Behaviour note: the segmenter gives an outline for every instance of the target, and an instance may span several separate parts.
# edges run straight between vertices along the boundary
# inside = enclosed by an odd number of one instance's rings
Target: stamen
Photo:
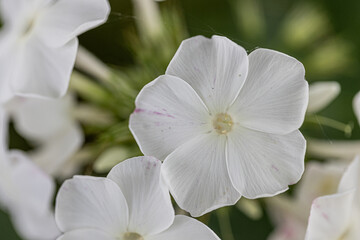
[[[226,113],[221,113],[216,115],[213,121],[213,126],[216,131],[220,134],[226,134],[232,130],[233,122],[231,116]]]
[[[124,234],[122,239],[120,240],[144,240],[144,239],[140,234],[133,232],[128,232]]]

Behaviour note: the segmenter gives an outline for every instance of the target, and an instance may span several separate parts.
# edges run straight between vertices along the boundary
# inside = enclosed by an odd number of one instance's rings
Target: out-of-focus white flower
[[[158,40],[160,35],[163,33],[163,24],[161,18],[161,16],[158,5],[155,0],[132,0],[133,2],[135,14],[136,15],[137,25],[139,29],[141,37],[142,37],[147,41],[151,40],[154,41]]]
[[[315,82],[315,83],[309,85],[309,102],[307,110],[307,113],[315,113],[320,111],[330,104],[339,94],[340,92],[340,84],[337,82]]]
[[[313,201],[310,214],[305,240],[312,240],[324,239],[333,240],[353,240],[360,239],[360,168],[359,159],[355,157],[355,160],[351,163],[341,179],[338,189],[338,192],[334,194],[319,197]]]
[[[25,239],[34,240],[54,240],[60,233],[56,225],[54,214],[51,208],[52,200],[55,189],[55,185],[52,179],[40,169],[28,158],[22,153],[18,151],[8,151],[5,139],[7,130],[6,126],[6,120],[0,115],[0,121],[2,126],[1,130],[0,155],[0,204],[10,215],[15,228],[19,235]]]
[[[76,176],[72,179],[65,181],[59,191],[56,202],[56,220],[59,227],[64,233],[58,240],[98,239],[107,240],[114,240],[118,239],[127,240],[181,240],[185,239],[194,240],[214,240],[219,239],[207,226],[189,217],[179,215],[175,217],[168,189],[164,183],[161,174],[161,162],[151,157],[140,157],[127,160],[114,167],[106,178],[83,176]]]
[[[72,157],[80,148],[83,142],[83,133],[81,127],[78,122],[74,119],[73,114],[75,102],[74,95],[67,95],[60,99],[48,99],[30,98],[16,97],[5,106],[10,116],[13,118],[16,130],[23,136],[39,146],[29,155],[38,166],[51,175],[59,177],[68,177],[69,172],[74,174],[79,166],[78,163],[72,161]],[[67,172],[67,176],[63,176],[64,165],[72,164],[73,171]]]
[[[267,199],[268,208],[271,216],[274,222],[277,226],[274,232],[270,235],[268,239],[275,240],[303,240],[305,236],[307,223],[310,211],[312,201],[317,197],[327,194],[331,194],[335,192],[340,181],[342,175],[346,167],[345,163],[333,162],[329,162],[324,164],[316,162],[311,162],[306,165],[306,170],[294,193],[292,198],[282,195]]]
[[[211,39],[198,36],[184,41],[175,55],[167,69],[166,73],[144,87],[136,99],[136,108],[130,119],[130,128],[143,153],[164,160],[164,173],[172,194],[180,207],[188,211],[195,217],[222,206],[235,204],[241,195],[250,198],[273,196],[288,189],[288,185],[296,183],[302,175],[304,166],[305,140],[298,130],[303,121],[308,100],[308,85],[304,78],[305,71],[302,64],[295,59],[279,52],[265,49],[257,49],[248,56],[244,49],[225,37],[215,36]]]
[[[4,25],[0,34],[0,102],[4,102],[16,95],[26,96],[57,97],[63,96],[67,89],[70,77],[75,60],[78,44],[77,36],[84,32],[105,22],[108,16],[110,9],[108,0],[0,0],[0,13],[3,18]]]

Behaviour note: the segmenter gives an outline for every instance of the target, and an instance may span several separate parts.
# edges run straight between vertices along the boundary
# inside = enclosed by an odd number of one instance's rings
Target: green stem
[[[216,211],[218,218],[220,228],[221,236],[222,234],[222,239],[227,240],[233,240],[235,239],[233,235],[232,230],[230,218],[229,213],[229,208],[223,208]]]
[[[306,117],[306,121],[312,123],[323,125],[340,131],[344,132],[347,137],[350,137],[352,133],[353,127],[353,125],[349,123],[347,124],[343,123],[333,119],[328,118],[323,116],[317,115],[311,115]]]

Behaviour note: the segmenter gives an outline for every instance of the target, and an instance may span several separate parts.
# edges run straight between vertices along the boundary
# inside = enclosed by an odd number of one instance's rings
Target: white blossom
[[[312,161],[307,164],[305,172],[302,178],[294,192],[292,197],[281,195],[267,199],[267,203],[270,215],[276,227],[273,233],[269,236],[268,240],[303,240],[305,236],[307,224],[310,212],[312,201],[316,198],[323,195],[335,193],[346,166],[343,162],[333,162],[321,163]]]
[[[355,240],[360,239],[360,179],[360,168],[359,159],[355,157],[355,160],[349,165],[340,182],[337,193],[331,195],[327,195],[319,197],[313,201],[310,214],[305,240],[319,240],[323,239],[332,240]]]
[[[0,151],[0,203],[3,209],[9,213],[15,228],[18,233],[23,239],[34,240],[54,240],[60,233],[56,225],[53,211],[51,206],[55,187],[54,180],[40,169],[22,152],[14,150],[7,150],[6,135],[7,129],[6,124],[7,120],[5,118],[4,113],[0,113],[1,130]]]
[[[78,46],[78,35],[105,22],[108,16],[110,9],[109,4],[107,0],[0,0],[0,12],[4,25],[0,33],[0,102],[5,102],[15,95],[28,96],[37,96],[53,98],[63,96],[67,89],[75,60]]]
[[[189,217],[180,215],[175,216],[169,193],[160,173],[161,169],[161,161],[151,157],[137,157],[125,161],[114,167],[106,178],[83,176],[76,176],[72,179],[65,181],[59,191],[56,202],[56,220],[59,227],[64,233],[58,240],[76,240],[81,239],[96,240],[100,239],[105,240],[181,240],[185,239],[194,240],[215,240],[219,239],[207,226]]]
[[[255,198],[275,195],[288,189],[288,185],[296,183],[302,175],[304,166],[305,140],[298,130],[303,121],[308,101],[308,85],[304,78],[305,70],[299,61],[282,53],[266,49],[257,49],[248,55],[244,49],[225,37],[215,36],[211,39],[198,36],[184,41],[167,68],[166,73],[144,87],[136,99],[136,108],[130,119],[130,128],[143,153],[164,160],[164,175],[172,193],[179,206],[188,211],[195,217],[222,206],[235,204],[241,195],[250,198]]]
[[[75,97],[69,94],[64,97],[59,99],[44,99],[34,98],[16,97],[5,105],[7,111],[14,121],[15,129],[24,137],[35,145],[36,149],[30,153],[31,159],[41,168],[49,174],[58,177],[66,177],[71,176],[75,173],[79,166],[72,158],[75,153],[79,150],[82,145],[84,139],[83,132],[80,125],[74,117],[75,105]]]

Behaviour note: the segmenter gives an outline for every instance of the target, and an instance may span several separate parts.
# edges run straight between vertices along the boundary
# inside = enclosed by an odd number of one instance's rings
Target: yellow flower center
[[[213,126],[216,131],[220,134],[226,134],[232,130],[233,124],[234,124],[232,119],[231,116],[226,113],[221,113],[216,115],[213,121]]]
[[[122,239],[120,240],[144,240],[144,239],[140,234],[133,232],[128,232],[124,234]]]

